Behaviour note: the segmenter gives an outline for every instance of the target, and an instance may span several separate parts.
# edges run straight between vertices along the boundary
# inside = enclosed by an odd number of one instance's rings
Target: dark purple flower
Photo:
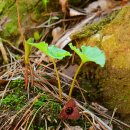
[[[69,119],[74,120],[75,120],[79,119],[80,115],[78,109],[77,109],[75,101],[72,99],[70,99],[64,106],[59,115],[59,118],[63,120]]]

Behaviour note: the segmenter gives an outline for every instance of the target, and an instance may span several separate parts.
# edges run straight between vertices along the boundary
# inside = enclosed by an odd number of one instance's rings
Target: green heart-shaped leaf
[[[106,60],[104,52],[97,47],[85,46],[86,45],[81,46],[81,51],[74,46],[73,46],[71,42],[69,45],[71,49],[75,51],[79,56],[81,59],[83,63],[91,61],[97,63],[95,64],[99,64],[102,68],[105,64],[105,58]]]
[[[48,44],[44,42],[39,42],[41,43],[27,43],[29,44],[33,46],[34,46],[40,50],[44,53],[52,58],[57,59],[62,59],[67,56],[71,56],[71,54],[69,52],[62,49],[58,48],[54,45],[52,45],[48,47]]]
[[[71,56],[71,55],[68,51],[58,48],[54,45],[50,46],[48,48],[48,55],[53,58],[56,59],[60,59],[60,60],[67,56]]]
[[[81,52],[80,49],[79,49],[72,45],[72,43],[69,44],[69,45],[72,50],[73,50],[78,54],[82,61],[82,62],[86,63],[85,62],[89,61],[88,57]]]
[[[47,55],[48,55],[48,44],[45,42],[41,42],[37,43],[27,43],[37,48]]]

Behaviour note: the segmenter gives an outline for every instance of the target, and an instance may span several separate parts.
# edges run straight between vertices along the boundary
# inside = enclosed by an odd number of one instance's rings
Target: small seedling
[[[49,1],[50,0],[42,0],[42,2],[44,6],[46,13],[47,11],[47,5]]]
[[[76,104],[74,100],[71,97],[72,92],[74,88],[74,84],[77,76],[83,64],[87,62],[94,62],[102,67],[104,66],[105,62],[105,56],[104,52],[100,50],[100,49],[96,47],[86,46],[81,46],[81,50],[76,48],[76,47],[72,45],[72,43],[69,44],[69,45],[71,49],[75,51],[79,56],[81,58],[81,62],[74,76],[74,78],[70,87],[69,96],[70,98],[63,108],[60,114],[59,113],[59,118],[62,119],[71,119],[75,120],[79,118],[80,116],[80,115],[76,106]],[[59,59],[60,60],[67,56],[71,56],[72,55],[68,52],[62,49],[58,48],[54,45],[50,46],[48,46],[48,44],[44,42],[36,43],[32,43],[28,42],[28,44],[34,46],[50,57],[52,62],[54,66],[54,70],[55,70],[58,82],[58,86],[59,94],[60,99],[62,99],[62,90],[59,75],[58,71],[56,66],[55,59]]]
[[[28,84],[28,72],[29,68],[28,70],[29,62],[29,56],[31,52],[32,46],[27,43],[33,42],[34,39],[32,38],[30,38],[26,41],[25,39],[24,42],[25,55],[24,59],[25,65],[25,88],[27,88]],[[33,83],[32,82],[32,84],[33,84]]]
[[[74,84],[76,80],[76,78],[81,68],[84,63],[92,61],[90,62],[96,62],[94,63],[101,65],[99,66],[103,67],[105,63],[105,56],[104,52],[99,49],[98,47],[94,47],[82,45],[81,47],[81,51],[74,46],[73,46],[71,42],[69,45],[72,50],[74,50],[81,59],[81,62],[74,76],[74,78],[70,87],[69,96],[70,98],[72,93],[72,92],[74,88]]]
[[[61,100],[62,98],[62,90],[60,80],[58,71],[56,66],[55,59],[59,59],[60,60],[67,56],[71,56],[72,55],[68,52],[62,49],[58,48],[54,45],[48,46],[48,44],[44,42],[39,42],[41,43],[27,43],[30,45],[34,46],[40,50],[48,56],[50,57],[52,62],[54,66],[54,70],[55,70],[58,82],[59,96]]]
[[[25,40],[25,38],[24,34],[22,30],[22,27],[20,21],[19,6],[19,4],[17,0],[16,1],[16,6],[17,16],[18,20],[17,18],[18,22],[18,28],[20,33],[21,39],[23,43],[24,47],[24,52],[25,56],[24,56],[25,70],[25,88],[27,88],[28,84],[28,73],[29,59],[29,55],[31,51],[31,47],[28,43],[27,45],[28,41]],[[33,84],[33,79],[32,82]],[[31,40],[30,38],[29,40]]]

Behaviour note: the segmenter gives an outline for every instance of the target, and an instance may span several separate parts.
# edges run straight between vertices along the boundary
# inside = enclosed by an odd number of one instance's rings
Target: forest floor
[[[80,0],[76,2],[72,1],[68,2],[67,0],[59,0],[54,10],[52,6],[54,2],[44,1],[36,2],[38,9],[41,5],[40,2],[43,2],[44,10],[40,9],[35,12],[40,13],[37,11],[44,11],[42,18],[38,18],[41,20],[34,19],[40,14],[28,16],[34,22],[27,23],[27,17],[25,18],[21,16],[19,10],[21,6],[17,0],[16,3],[16,16],[17,23],[8,25],[6,32],[4,30],[5,26],[11,21],[7,16],[0,20],[0,30],[1,34],[0,43],[0,51],[1,55],[0,60],[0,130],[130,130],[130,122],[124,120],[125,116],[121,116],[117,111],[117,108],[113,109],[106,108],[106,106],[100,105],[102,100],[100,93],[102,90],[96,87],[98,83],[95,77],[95,70],[100,69],[104,66],[106,59],[95,60],[91,60],[91,56],[89,61],[92,61],[82,68],[77,77],[75,83],[72,85],[76,71],[80,65],[80,59],[86,58],[88,56],[82,58],[82,54],[78,50],[74,49],[71,50],[68,45],[71,41],[77,48],[82,46],[78,44],[83,37],[88,38],[98,32],[106,25],[111,22],[122,8],[129,5],[129,1],[111,1],[107,0],[89,1],[84,2]],[[29,44],[34,44],[37,43],[42,43],[45,47],[37,46],[33,47]],[[70,87],[74,85],[74,88],[71,96],[70,91]],[[94,56],[98,55],[97,50],[93,48],[95,52]],[[0,11],[3,10],[4,4],[1,4]],[[94,62],[102,67],[100,67],[92,63]],[[54,44],[56,48],[52,49]],[[104,52],[100,51],[103,55]],[[79,57],[75,54],[79,54]],[[57,9],[57,7],[61,9]]]

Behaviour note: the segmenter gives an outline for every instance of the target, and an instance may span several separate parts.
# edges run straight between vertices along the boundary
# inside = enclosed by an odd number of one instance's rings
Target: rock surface
[[[130,72],[130,6],[125,6],[110,23],[103,27],[104,28],[97,33],[99,34],[94,35],[89,38],[81,40],[80,42],[84,44],[85,40],[87,45],[92,45],[92,46],[96,45],[104,51],[106,55],[106,63],[105,67],[96,74],[98,76],[96,76],[99,81],[98,85],[103,89],[102,94],[104,103],[108,108],[112,110],[117,107],[117,112],[119,113],[126,118],[129,118],[130,121]]]
[[[106,52],[107,61],[106,66],[106,73],[100,81],[100,84],[103,88],[104,89],[103,94],[104,100],[108,106],[112,109],[117,108],[119,113],[123,113],[123,115],[129,115],[130,113],[130,5],[129,7],[125,7],[125,8],[121,10],[114,20],[101,31],[103,34],[103,38],[101,44],[102,49]]]

